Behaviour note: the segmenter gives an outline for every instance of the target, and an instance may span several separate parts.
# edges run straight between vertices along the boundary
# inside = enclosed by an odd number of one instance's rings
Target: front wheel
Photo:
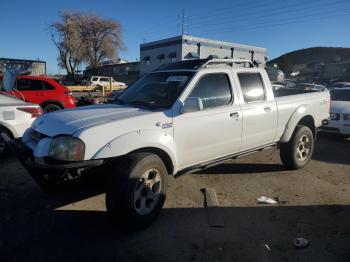
[[[130,229],[137,229],[142,228],[150,224],[155,218],[161,210],[165,200],[167,183],[167,170],[162,160],[157,155],[149,153],[137,153],[126,157],[122,162],[111,165],[112,172],[106,195],[106,207],[109,214],[113,220],[122,226],[126,226]]]
[[[5,130],[4,132],[1,128],[0,131],[0,158],[4,157],[6,155],[7,147],[5,140],[1,137],[1,133],[5,133],[6,135]]]
[[[310,128],[306,126],[297,126],[289,142],[281,144],[280,149],[280,156],[283,163],[286,167],[293,170],[300,169],[307,165],[313,153],[314,149],[314,137],[312,132]]]

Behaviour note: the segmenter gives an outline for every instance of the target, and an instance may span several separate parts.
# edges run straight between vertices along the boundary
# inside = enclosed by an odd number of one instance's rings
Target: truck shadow
[[[350,214],[350,206],[329,206],[221,207],[218,214],[224,217],[225,224],[224,228],[217,228],[209,227],[204,208],[178,208],[164,209],[153,225],[141,231],[127,233],[119,229],[123,225],[116,225],[109,221],[105,212],[84,210],[79,211],[65,210],[41,212],[6,226],[2,233],[3,244],[0,248],[0,261],[7,261],[317,261],[349,261],[350,225],[348,221]],[[310,246],[302,250],[295,249],[292,242],[295,237],[304,237],[310,241]]]
[[[319,161],[330,163],[350,165],[350,139],[340,135],[324,133],[320,132],[318,134],[315,146],[315,151],[313,155],[312,159]]]
[[[288,170],[282,165],[280,164],[274,164],[252,163],[240,163],[234,162],[236,163],[226,163],[216,166],[200,171],[193,173],[196,174],[243,174],[256,173],[275,172],[279,172]]]

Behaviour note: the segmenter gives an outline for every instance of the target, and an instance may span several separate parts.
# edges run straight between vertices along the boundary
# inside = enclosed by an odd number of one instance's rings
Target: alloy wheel
[[[161,175],[159,171],[155,169],[150,169],[145,172],[137,183],[134,192],[134,205],[136,212],[140,215],[147,215],[151,213],[157,205],[159,201],[160,197],[161,187],[162,186],[161,181]]]

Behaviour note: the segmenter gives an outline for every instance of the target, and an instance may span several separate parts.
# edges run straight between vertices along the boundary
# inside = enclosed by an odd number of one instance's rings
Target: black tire
[[[113,221],[119,224],[122,228],[130,230],[135,230],[143,228],[152,223],[161,210],[165,200],[167,183],[167,170],[162,160],[157,155],[149,153],[136,153],[128,156],[118,163],[115,163],[110,166],[112,172],[106,194],[106,205],[107,211]],[[155,181],[159,179],[159,183],[150,184],[153,179]],[[152,196],[156,200],[152,201]]]
[[[13,138],[11,134],[6,130],[4,128],[0,127],[0,158],[5,158],[3,157],[7,156],[8,152],[9,152],[8,147],[6,144],[5,140],[2,139],[1,134],[1,133],[5,133],[7,135],[11,138]]]
[[[47,103],[49,104],[45,104],[43,107],[43,111],[46,113],[54,112],[55,111],[61,110],[63,108],[59,105],[54,103]]]
[[[300,169],[307,165],[312,156],[314,149],[314,136],[310,128],[306,126],[297,126],[294,131],[292,137],[288,143],[284,143],[280,145],[280,155],[282,163],[289,169],[294,170]]]
[[[7,155],[8,149],[6,143],[2,138],[1,135],[2,132],[3,134],[3,130],[0,129],[0,158],[2,158]]]

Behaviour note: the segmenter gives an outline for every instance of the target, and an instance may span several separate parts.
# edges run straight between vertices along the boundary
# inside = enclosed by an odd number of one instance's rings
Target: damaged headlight
[[[58,137],[53,139],[50,145],[49,153],[49,157],[59,160],[70,161],[80,161],[84,159],[85,146],[84,142],[77,138],[72,137],[68,136],[61,136],[63,137]]]

